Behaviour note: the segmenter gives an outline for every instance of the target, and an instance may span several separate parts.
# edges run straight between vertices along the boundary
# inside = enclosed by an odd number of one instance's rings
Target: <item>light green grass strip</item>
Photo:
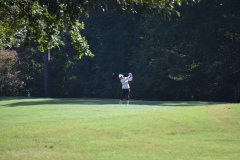
[[[21,98],[2,97],[0,103],[0,107],[4,112],[0,113],[1,119],[2,122],[6,121],[19,122],[42,121],[50,121],[73,120],[82,120],[92,118],[100,118],[104,117],[121,115],[132,114],[157,110],[172,109],[182,107],[188,107],[206,105],[210,105],[215,104],[210,102],[183,102],[161,101],[141,101],[131,100],[129,105],[124,104],[120,105],[118,104],[119,100],[113,99],[63,99],[41,98]]]

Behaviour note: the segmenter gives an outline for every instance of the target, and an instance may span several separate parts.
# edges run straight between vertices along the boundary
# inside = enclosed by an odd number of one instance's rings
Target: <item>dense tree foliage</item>
[[[107,0],[50,0],[12,0],[10,1],[0,0],[0,45],[5,47],[6,46],[18,45],[23,44],[27,45],[32,40],[38,43],[38,48],[42,51],[53,48],[60,45],[62,41],[60,34],[64,32],[69,34],[73,45],[79,52],[78,56],[80,57],[85,54],[88,55],[92,55],[88,48],[87,42],[83,36],[82,38],[80,31],[84,28],[84,24],[80,20],[83,16],[87,16],[90,10],[100,9],[104,11],[114,8],[114,10],[125,10],[130,12],[153,13],[157,13],[158,15],[167,17],[172,14],[180,14],[173,8],[174,4],[181,5],[181,1],[191,2],[195,2],[195,0],[154,0],[156,1],[148,0]]]
[[[239,2],[217,1],[202,1],[199,5],[191,6],[184,5],[179,9],[182,14],[180,18],[173,17],[170,21],[163,20],[156,16],[152,16],[146,15],[142,16],[130,14],[126,15],[104,14],[97,13],[85,21],[86,25],[87,35],[92,35],[97,37],[88,36],[92,52],[97,54],[93,61],[95,71],[89,73],[94,73],[94,81],[88,81],[84,84],[90,83],[88,85],[100,83],[93,89],[99,91],[98,96],[109,97],[111,96],[118,97],[120,84],[109,77],[112,72],[134,72],[134,82],[132,82],[132,97],[138,99],[173,100],[202,100],[225,101],[239,101],[239,71],[240,67],[239,56],[239,22],[238,18],[240,14],[236,7],[240,6]]]
[[[84,16],[88,16],[88,12],[91,10],[101,9],[103,11],[113,10],[115,11],[126,11],[136,13],[147,13],[156,14],[168,18],[171,14],[175,14],[179,15],[179,12],[175,10],[174,5],[175,4],[181,5],[182,1],[189,3],[195,3],[197,0],[154,0],[156,1],[148,0],[106,0],[50,0],[12,0],[10,1],[0,0],[0,46],[11,46],[13,45],[18,46],[22,44],[26,46],[32,41],[37,42],[38,50],[45,51],[44,58],[44,93],[45,97],[49,97],[49,71],[50,49],[61,45],[63,41],[61,35],[63,33],[68,33],[71,38],[71,43],[78,52],[76,55],[80,58],[84,55],[93,56],[90,50],[87,42],[80,32],[84,27],[84,23],[79,20]]]
[[[134,80],[131,84],[131,98],[137,99],[158,100],[197,100],[220,101],[240,101],[240,29],[240,9],[240,2],[232,0],[217,0],[211,1],[207,0],[203,0],[197,5],[190,6],[183,3],[181,7],[174,7],[181,13],[181,17],[170,16],[171,20],[165,20],[157,15],[126,13],[119,14],[113,9],[106,13],[98,11],[90,12],[88,17],[82,19],[85,24],[85,29],[80,33],[87,38],[91,51],[96,57],[83,57],[81,61],[75,58],[76,53],[71,43],[71,37],[66,34],[60,34],[65,45],[57,49],[51,50],[52,58],[50,65],[50,84],[52,97],[88,97],[111,98],[119,98],[121,90],[121,85],[117,77],[112,76],[112,73],[125,72],[133,72]],[[26,57],[22,71],[25,75],[26,89],[31,90],[32,94],[36,96],[43,96],[42,86],[43,72],[43,53],[36,54],[36,45],[31,44],[31,47],[20,48],[19,53]]]

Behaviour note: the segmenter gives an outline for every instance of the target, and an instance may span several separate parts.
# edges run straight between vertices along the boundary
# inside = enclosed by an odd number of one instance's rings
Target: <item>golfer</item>
[[[124,77],[124,75],[120,74],[119,75],[120,82],[122,83],[122,93],[121,98],[119,104],[122,104],[123,98],[126,97],[127,102],[127,106],[129,103],[130,91],[130,87],[128,82],[131,81],[132,81],[133,77],[132,78],[132,73],[129,73],[128,77]]]

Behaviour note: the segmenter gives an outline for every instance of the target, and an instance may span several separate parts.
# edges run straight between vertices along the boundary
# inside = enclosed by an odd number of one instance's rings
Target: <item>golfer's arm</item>
[[[128,76],[128,78],[132,78],[132,75],[131,72]]]

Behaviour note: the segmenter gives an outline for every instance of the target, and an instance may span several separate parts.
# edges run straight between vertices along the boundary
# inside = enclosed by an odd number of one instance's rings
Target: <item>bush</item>
[[[4,49],[5,48],[0,48],[0,90],[0,95],[5,96],[12,96],[19,95],[19,91],[23,89],[25,85],[24,81],[21,81],[21,71],[19,71],[19,66],[20,68],[21,63],[19,59],[18,54],[16,51]]]

